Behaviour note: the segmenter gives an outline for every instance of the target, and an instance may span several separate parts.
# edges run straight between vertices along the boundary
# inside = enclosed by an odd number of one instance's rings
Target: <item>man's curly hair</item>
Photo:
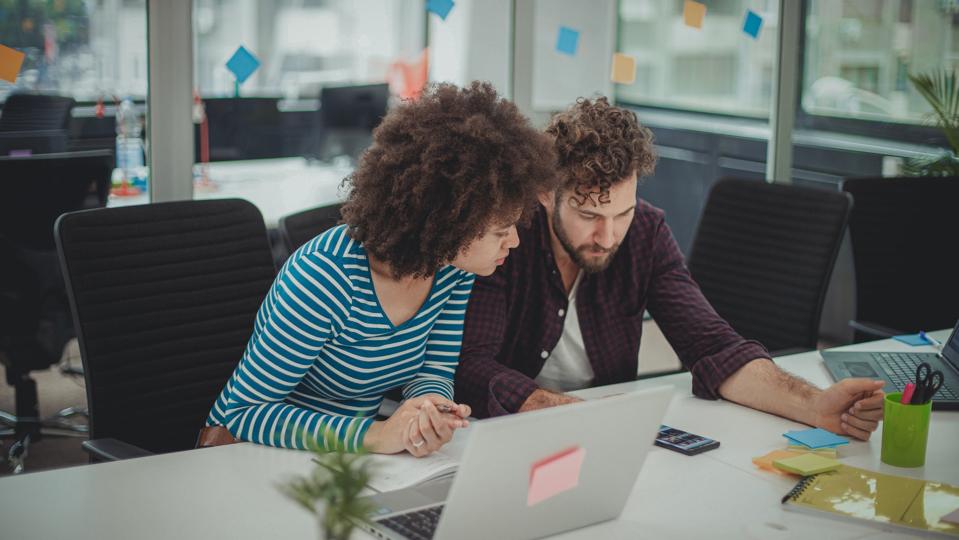
[[[492,226],[510,224],[518,217],[525,220],[536,203],[536,194],[557,188],[555,154],[548,138],[533,128],[513,103],[499,97],[490,83],[473,82],[467,89],[448,84],[430,85],[416,101],[405,102],[389,112],[373,133],[373,144],[361,157],[356,171],[343,182],[352,188],[341,212],[352,238],[362,243],[367,252],[391,265],[395,277],[432,275]]]
[[[611,186],[628,177],[635,171],[640,178],[650,175],[655,168],[656,158],[651,131],[640,125],[633,111],[611,105],[605,97],[600,97],[592,101],[582,97],[569,109],[554,116],[545,131],[552,137],[554,147],[557,152],[563,185],[558,195],[569,193],[571,202],[581,207],[589,200],[595,205],[609,202],[609,193]]]

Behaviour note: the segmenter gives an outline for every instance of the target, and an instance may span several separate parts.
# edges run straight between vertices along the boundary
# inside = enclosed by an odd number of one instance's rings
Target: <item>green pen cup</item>
[[[924,465],[932,406],[931,401],[925,404],[910,405],[900,403],[902,393],[896,392],[885,395],[881,456],[881,461],[892,466],[903,467],[920,467]]]

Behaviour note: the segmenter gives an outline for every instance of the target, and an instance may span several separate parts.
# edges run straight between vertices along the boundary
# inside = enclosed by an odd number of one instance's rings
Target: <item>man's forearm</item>
[[[723,398],[752,408],[815,426],[816,418],[810,406],[812,399],[822,391],[803,379],[785,372],[768,359],[760,358],[749,362],[724,381],[718,390]]]
[[[564,394],[551,392],[543,389],[537,389],[532,393],[520,407],[519,412],[523,412],[562,405],[582,401],[581,399]]]

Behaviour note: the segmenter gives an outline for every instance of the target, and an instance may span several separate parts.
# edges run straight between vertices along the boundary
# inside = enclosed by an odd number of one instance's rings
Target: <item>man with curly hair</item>
[[[566,391],[635,380],[644,311],[649,310],[693,378],[693,393],[702,398],[727,400],[864,440],[876,429],[882,415],[882,381],[848,378],[823,391],[778,369],[762,344],[742,338],[716,313],[693,280],[664,218],[664,213],[636,196],[638,178],[652,174],[656,162],[651,132],[639,124],[633,112],[610,105],[605,98],[583,99],[554,117],[546,130],[558,155],[562,185],[555,192],[540,197],[541,206],[530,227],[520,230],[520,246],[494,275],[476,280],[468,309],[459,369],[456,379],[456,395],[481,416],[493,416],[576,402]]]
[[[240,363],[213,406],[201,442],[242,440],[275,446],[305,449],[311,441],[380,453],[408,452],[420,458],[448,443],[454,430],[465,426],[470,408],[453,402],[453,376],[457,368],[465,311],[475,274],[490,275],[517,244],[516,223],[535,206],[538,194],[556,188],[555,156],[547,137],[535,130],[512,103],[499,98],[490,84],[474,83],[464,90],[444,83],[430,88],[417,100],[403,104],[389,112],[373,135],[373,143],[348,181],[352,188],[341,212],[345,223],[321,234],[297,250],[283,266],[256,317],[254,331]],[[389,420],[375,419],[385,393],[401,387],[404,400]]]

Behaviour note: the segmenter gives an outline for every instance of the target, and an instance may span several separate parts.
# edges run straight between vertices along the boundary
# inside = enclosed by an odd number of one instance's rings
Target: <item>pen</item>
[[[942,343],[928,335],[923,331],[920,331],[919,334],[920,338],[937,347],[941,347]]]
[[[909,382],[911,383],[907,383],[902,394],[900,404],[910,404],[915,390],[915,383]]]

